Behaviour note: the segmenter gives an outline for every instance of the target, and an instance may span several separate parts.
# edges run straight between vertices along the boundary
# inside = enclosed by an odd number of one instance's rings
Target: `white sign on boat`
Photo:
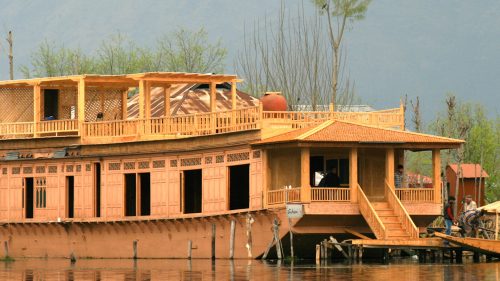
[[[288,219],[289,218],[294,218],[294,219],[303,217],[303,205],[301,204],[286,204],[286,210]]]

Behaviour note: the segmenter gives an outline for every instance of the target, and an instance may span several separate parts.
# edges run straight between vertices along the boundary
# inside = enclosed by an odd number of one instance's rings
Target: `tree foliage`
[[[443,153],[444,165],[451,163],[475,163],[480,164],[489,175],[485,183],[486,200],[489,202],[495,201],[500,199],[500,186],[499,179],[500,163],[499,159],[500,147],[500,119],[498,116],[492,119],[488,118],[483,106],[469,102],[465,103],[458,101],[454,95],[449,94],[445,101],[446,105],[446,110],[440,112],[432,123],[430,127],[431,132],[442,136],[463,139],[467,142],[460,149],[447,151]],[[480,180],[478,179],[476,184],[480,185]]]
[[[190,72],[206,73],[211,72],[223,72],[227,52],[220,39],[214,43],[209,42],[207,32],[202,28],[196,31],[181,29],[162,36],[158,39],[154,48],[142,47],[122,34],[118,33],[102,41],[97,49],[87,55],[78,48],[70,48],[58,45],[53,42],[43,41],[31,55],[31,62],[29,66],[21,66],[20,70],[26,78],[35,77],[47,77],[80,74],[122,74],[155,71]]]

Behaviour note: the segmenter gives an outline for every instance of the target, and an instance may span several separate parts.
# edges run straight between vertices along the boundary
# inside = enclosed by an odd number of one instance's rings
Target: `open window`
[[[44,92],[43,98],[44,120],[51,120],[58,119],[59,94],[59,90],[55,89],[45,89]]]
[[[249,208],[249,171],[250,165],[246,164],[242,165],[231,166],[228,168],[229,172],[229,209],[232,210],[241,209],[245,209]]]
[[[202,209],[202,169],[197,169],[195,170],[186,170],[182,172],[182,180],[183,184],[182,188],[183,202],[183,211],[185,214],[190,213],[201,213]]]
[[[25,218],[29,219],[34,217],[34,178],[25,178],[24,181],[24,192],[23,196],[24,202],[22,203],[25,203],[23,207],[24,207]]]
[[[125,216],[147,216],[151,214],[151,196],[150,177],[150,173],[143,173],[137,174],[125,174]]]
[[[67,204],[67,217],[70,218],[74,218],[74,176],[67,176],[66,179],[66,184]]]

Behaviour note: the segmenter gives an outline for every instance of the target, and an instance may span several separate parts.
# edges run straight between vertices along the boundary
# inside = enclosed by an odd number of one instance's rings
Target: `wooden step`
[[[394,216],[394,210],[390,209],[386,210],[378,210],[376,211],[379,217]]]
[[[387,230],[388,234],[388,236],[406,236],[406,234],[409,238],[409,234],[404,230],[400,228],[399,229],[395,229]]]
[[[387,240],[408,240],[410,239],[410,235],[396,236],[394,236],[388,235]]]
[[[393,215],[389,216],[379,216],[382,222],[382,223],[386,224],[384,223],[388,223],[395,222],[400,223],[400,222],[397,216],[396,215]]]
[[[403,230],[402,224],[399,222],[383,222],[383,223],[386,227],[387,231],[388,229],[390,233],[391,230]]]
[[[384,209],[391,209],[388,203],[386,202],[372,202],[371,204],[375,210]]]

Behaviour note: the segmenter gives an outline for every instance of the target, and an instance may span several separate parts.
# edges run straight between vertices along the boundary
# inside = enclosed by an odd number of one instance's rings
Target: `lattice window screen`
[[[123,90],[119,89],[88,89],[86,93],[86,101],[85,112],[87,121],[103,121],[118,120],[122,119],[122,115],[121,111],[122,107],[122,103],[121,99]],[[97,120],[97,116],[101,111],[103,114],[103,120]]]
[[[0,101],[2,101],[2,109],[0,112],[0,122],[4,123],[17,122],[26,122],[33,121],[33,88],[2,88],[0,91]]]

